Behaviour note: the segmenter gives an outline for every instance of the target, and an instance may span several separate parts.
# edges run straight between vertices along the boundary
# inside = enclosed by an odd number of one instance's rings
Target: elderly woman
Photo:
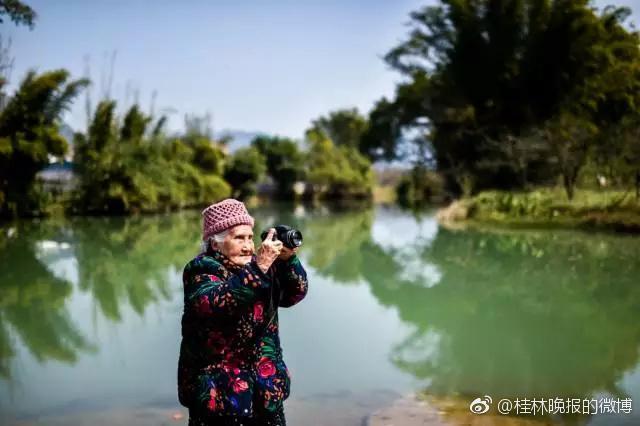
[[[182,339],[178,369],[178,390],[180,403],[189,409],[189,425],[220,425],[285,426],[283,402],[288,396],[290,389],[290,375],[282,357],[278,329],[278,307],[290,307],[304,298],[308,287],[306,273],[296,255],[296,251],[284,247],[281,241],[272,239],[276,230],[270,229],[267,237],[257,251],[254,251],[253,232],[254,219],[248,213],[243,203],[231,198],[212,205],[203,211],[203,252],[185,266],[183,274],[184,296],[184,311],[182,319]]]

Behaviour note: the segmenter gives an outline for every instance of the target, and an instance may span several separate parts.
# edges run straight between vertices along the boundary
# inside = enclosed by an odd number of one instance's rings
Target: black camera
[[[300,231],[286,225],[277,225],[272,228],[275,228],[274,241],[277,237],[278,240],[282,241],[284,246],[290,249],[293,249],[302,245],[303,241],[303,237]],[[268,230],[266,230],[261,233],[261,240],[264,241],[268,233]]]

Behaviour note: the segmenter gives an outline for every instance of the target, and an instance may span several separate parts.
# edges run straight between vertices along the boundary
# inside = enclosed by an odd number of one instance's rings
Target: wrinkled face
[[[247,225],[238,225],[230,229],[222,244],[216,244],[218,249],[234,263],[239,266],[243,266],[250,262],[255,248],[253,238],[253,231],[251,226]]]

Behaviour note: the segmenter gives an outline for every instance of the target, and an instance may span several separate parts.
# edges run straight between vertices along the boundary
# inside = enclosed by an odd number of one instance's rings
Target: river
[[[309,274],[310,289],[306,300],[279,313],[284,356],[292,375],[292,394],[286,405],[290,425],[361,425],[370,413],[413,391],[424,395],[437,407],[443,401],[458,400],[457,410],[440,407],[443,418],[456,425],[460,417],[474,398],[489,394],[495,403],[502,398],[560,398],[640,401],[640,239],[636,237],[568,231],[449,230],[438,226],[432,211],[412,213],[394,207],[310,208],[276,205],[254,209],[256,232],[273,224],[292,224],[302,230],[305,240],[300,256]],[[0,228],[0,425],[47,425],[114,424],[131,425],[186,424],[186,410],[177,404],[176,375],[182,307],[181,271],[185,263],[198,252],[201,219],[196,211],[126,218],[83,218],[22,221]],[[639,407],[629,413],[527,416],[542,423],[607,425],[640,424]]]

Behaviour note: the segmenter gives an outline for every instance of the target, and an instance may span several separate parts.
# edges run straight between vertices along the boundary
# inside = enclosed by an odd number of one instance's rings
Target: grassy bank
[[[438,217],[443,222],[472,221],[513,226],[536,227],[569,227],[607,229],[616,231],[640,233],[640,202],[631,191],[603,190],[577,190],[573,200],[568,200],[563,190],[558,188],[547,188],[526,192],[510,192],[492,191],[482,192],[473,197],[458,200],[439,212]]]

